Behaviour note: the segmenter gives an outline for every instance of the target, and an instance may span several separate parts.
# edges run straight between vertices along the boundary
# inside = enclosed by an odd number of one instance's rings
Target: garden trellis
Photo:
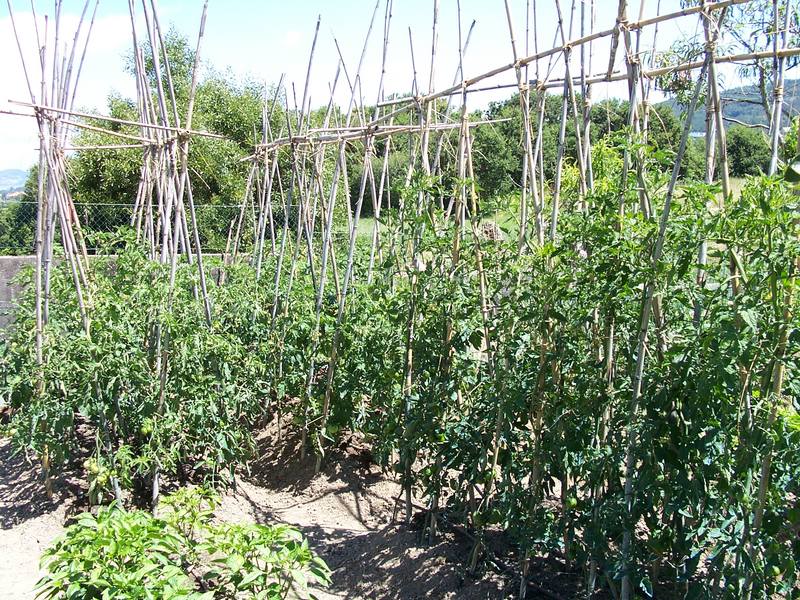
[[[359,410],[393,423],[389,458],[403,481],[405,520],[412,520],[414,490],[424,478],[427,534],[435,537],[446,497],[459,499],[476,536],[468,564],[474,570],[486,549],[487,516],[499,510],[528,512],[511,527],[522,540],[520,596],[526,593],[531,554],[542,549],[531,537],[557,478],[560,496],[559,549],[569,566],[579,529],[586,538],[605,518],[600,500],[614,496],[622,524],[603,548],[598,538],[581,546],[587,596],[605,579],[614,597],[631,600],[639,587],[651,594],[662,562],[674,568],[674,585],[687,587],[702,558],[714,588],[732,586],[745,598],[764,588],[764,568],[772,563],[762,530],[773,479],[774,442],[753,451],[754,470],[733,537],[739,540],[715,555],[709,541],[698,550],[683,539],[660,551],[643,512],[638,470],[651,466],[640,452],[653,441],[647,432],[658,376],[682,367],[683,339],[695,335],[711,346],[701,323],[717,306],[706,283],[712,270],[724,271],[736,329],[749,326],[747,282],[753,277],[725,223],[691,234],[680,174],[694,112],[706,104],[705,184],[721,183],[723,203],[732,199],[718,68],[719,64],[772,60],[774,91],[768,135],[773,183],[781,161],[783,84],[787,60],[800,54],[790,43],[797,8],[789,0],[772,2],[772,49],[732,54],[719,52],[720,33],[729,12],[756,0],[711,0],[644,19],[644,6],[619,0],[614,27],[595,31],[597,1],[554,2],[559,21],[555,32],[537,22],[536,2],[524,2],[525,20],[516,18],[511,0],[504,1],[510,62],[468,77],[469,29],[465,31],[458,11],[458,65],[451,87],[434,90],[440,22],[439,1],[434,0],[430,55],[423,57],[407,32],[413,67],[409,95],[385,98],[393,0],[377,0],[356,69],[341,54],[324,111],[313,114],[309,88],[320,23],[316,29],[301,93],[282,79],[272,93],[265,93],[260,138],[247,158],[246,187],[227,230],[223,259],[211,269],[202,248],[188,158],[198,139],[223,140],[220,134],[192,128],[208,2],[203,7],[186,105],[180,105],[156,0],[129,1],[137,120],[75,111],[75,94],[98,4],[87,1],[71,44],[63,44],[58,1],[53,21],[36,31],[39,66],[24,64],[23,39],[17,38],[31,99],[13,103],[34,113],[40,140],[34,274],[35,356],[38,370],[45,369],[53,274],[61,254],[69,270],[84,335],[93,336],[97,286],[69,182],[70,133],[81,128],[119,141],[75,148],[79,153],[141,149],[141,172],[129,226],[148,259],[165,267],[166,299],[150,317],[146,343],[158,392],[153,420],[163,416],[175,342],[161,319],[186,286],[212,332],[234,317],[214,300],[241,264],[255,270],[252,322],[260,320],[258,303],[269,297],[262,334],[275,340],[269,367],[274,411],[295,410],[302,437],[301,450],[313,449],[319,471],[335,427],[333,411],[350,370],[349,358],[358,336],[352,311],[369,306],[368,294],[389,293],[402,347],[392,377],[380,383],[399,390],[385,408],[371,406],[382,390],[361,394]],[[508,122],[498,118],[475,119],[467,109],[472,95],[505,87],[519,93],[521,177],[511,269],[492,253],[497,245],[480,214],[473,157],[476,130]],[[783,223],[790,262],[768,272],[774,316],[764,350],[734,364],[747,428],[764,402],[763,427],[774,427],[782,408],[796,298],[795,218]],[[588,445],[605,467],[602,475],[548,454],[545,440],[562,435],[568,409],[557,420],[546,401],[564,397],[566,385],[585,386],[601,399]],[[625,244],[641,244],[626,307],[598,293],[591,299],[578,296],[597,282],[565,281],[568,260],[599,261],[617,245],[576,234],[593,223]],[[681,137],[662,178],[647,146],[655,81],[680,74],[691,80]],[[626,140],[593,148],[591,115],[594,85],[627,82]],[[657,63],[660,24],[696,21],[705,41],[698,59],[667,65]],[[466,451],[447,449],[448,435],[469,435],[459,416],[473,410],[485,423],[472,465],[480,472],[450,478]],[[683,234],[693,243],[695,289],[675,291],[665,270]],[[560,90],[561,100],[554,177],[545,174],[543,129],[547,94]],[[382,14],[381,75],[373,103],[360,90],[369,39]],[[569,380],[580,359],[566,355],[567,339],[578,340],[600,374],[592,385]],[[574,294],[586,322],[570,330],[556,297],[547,297],[547,285]],[[413,433],[424,394],[439,398],[438,412],[424,424],[441,439],[434,443]],[[671,512],[665,538],[711,526],[685,510]],[[389,181],[393,155],[403,156],[404,194],[391,198]],[[292,362],[293,319],[307,319],[301,360]],[[530,449],[530,461],[515,466],[505,456],[514,440]],[[594,172],[601,153],[620,150],[612,174]],[[104,415],[98,425],[105,453],[114,456],[114,437]],[[516,302],[532,302],[530,312],[502,324]],[[153,503],[158,502],[161,466],[156,459],[151,474]],[[525,365],[530,386],[523,393],[510,377]],[[374,216],[367,239],[360,232],[365,201]],[[587,508],[581,518],[570,516],[579,492]],[[674,326],[675,313],[687,314],[695,329]],[[713,218],[705,203],[693,207],[697,219]],[[344,212],[345,238],[336,235],[336,216]],[[568,130],[575,138],[574,165],[567,155]],[[339,108],[333,98],[343,86],[348,103]],[[599,42],[608,42],[609,56],[594,56]],[[440,326],[426,325],[426,311],[440,316]],[[434,358],[424,355],[427,343],[442,346]],[[359,152],[360,169],[350,174],[352,152]],[[727,245],[723,258],[709,262],[709,253]],[[491,85],[502,74],[512,75],[515,83]],[[619,452],[602,455],[612,435]],[[679,203],[680,227],[673,227],[673,204]],[[187,279],[178,275],[187,264],[196,275]],[[518,392],[525,409],[509,405]],[[46,474],[51,462],[46,449],[42,457]],[[672,508],[666,496],[659,519]],[[296,382],[288,395],[283,379]]]

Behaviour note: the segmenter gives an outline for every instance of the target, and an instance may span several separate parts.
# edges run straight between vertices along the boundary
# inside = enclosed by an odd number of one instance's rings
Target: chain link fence
[[[11,200],[0,202],[0,256],[15,256],[32,254],[34,250],[34,242],[37,206],[35,202]],[[86,239],[88,252],[93,253],[97,248],[97,237],[93,234],[114,232],[123,227],[130,226],[134,205],[121,203],[88,203],[74,202],[75,208]],[[195,209],[203,252],[218,253],[224,251],[230,226],[238,217],[241,211],[242,205],[233,204],[215,205],[198,205]],[[254,215],[251,208],[245,214],[242,234],[252,236]],[[274,211],[273,218],[276,228],[283,226],[283,209]],[[293,226],[296,221],[291,214],[290,219]]]
[[[0,200],[0,256],[20,256],[33,254],[37,207],[35,202],[23,200]],[[75,202],[74,205],[86,240],[88,253],[97,252],[98,233],[113,233],[121,228],[130,226],[134,205],[130,203],[95,203]],[[204,204],[195,207],[201,243],[204,253],[221,253],[225,251],[231,224],[237,221],[242,209],[242,204]],[[245,216],[240,236],[245,244],[254,237],[254,222],[259,218],[251,204],[245,207]],[[342,214],[335,217],[333,236],[336,241],[346,241],[350,235],[346,216]],[[285,224],[285,207],[278,205],[273,207],[272,221],[276,237],[280,238],[281,232]],[[295,236],[299,205],[290,205],[288,219],[290,238]],[[360,236],[371,235],[372,219],[362,217],[358,232]],[[320,226],[320,214],[316,214],[316,228]],[[321,234],[317,228],[315,235]]]

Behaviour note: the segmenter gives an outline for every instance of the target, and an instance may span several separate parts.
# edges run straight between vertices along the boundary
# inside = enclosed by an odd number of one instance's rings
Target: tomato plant
[[[477,567],[486,531],[501,528],[525,557],[549,552],[583,568],[588,589],[629,576],[646,595],[673,584],[690,597],[737,596],[748,586],[759,597],[789,593],[797,584],[798,539],[798,415],[798,204],[792,187],[778,176],[750,178],[739,197],[717,207],[714,186],[686,181],[674,198],[659,260],[650,260],[666,195],[665,156],[611,137],[593,149],[595,185],[582,199],[566,188],[557,237],[521,252],[516,240],[481,236],[479,212],[470,208],[460,222],[426,199],[462,193],[472,183],[414,175],[398,206],[383,212],[382,256],[360,241],[353,245],[354,277],[345,290],[333,266],[327,286],[320,285],[320,261],[301,237],[285,240],[286,260],[267,255],[260,278],[247,260],[207,265],[214,319],[208,325],[196,296],[197,268],[179,263],[172,293],[167,266],[149,259],[129,233],[107,240],[116,257],[92,262],[93,298],[90,335],[83,333],[66,272],[53,277],[42,365],[34,362],[31,294],[22,297],[14,332],[0,355],[2,392],[12,405],[14,440],[56,465],[72,456],[89,435],[93,451],[86,464],[94,501],[103,502],[117,495],[116,487],[152,487],[157,474],[201,476],[213,484],[228,482],[254,453],[254,431],[271,419],[302,432],[307,447],[319,454],[344,431],[361,433],[371,445],[374,458],[402,482],[409,519],[414,497],[427,506],[425,530],[432,539],[442,514],[467,526],[477,541],[469,563]],[[212,532],[208,539],[228,549],[219,585],[241,590],[284,590],[288,580],[272,578],[271,558],[234,549],[270,539],[307,565],[308,549],[294,534],[247,527]],[[630,405],[640,346],[642,305],[650,285],[653,294],[640,398]],[[642,153],[645,168],[620,186],[625,148]],[[630,547],[622,557],[623,537],[633,530]],[[707,261],[696,259],[700,245],[707,247]]]

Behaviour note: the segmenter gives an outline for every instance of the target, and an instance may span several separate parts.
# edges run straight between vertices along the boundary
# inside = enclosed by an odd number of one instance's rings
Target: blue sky
[[[309,53],[317,18],[322,18],[309,88],[312,106],[326,103],[339,58],[333,38],[337,39],[349,71],[354,73],[375,4],[374,0],[210,0],[203,57],[218,70],[229,69],[236,75],[275,83],[284,72],[288,83],[294,82],[301,97]],[[106,97],[112,91],[132,97],[134,93],[133,82],[122,70],[123,57],[131,48],[130,23],[125,0],[101,0],[77,97],[78,106],[102,111]],[[432,0],[394,0],[389,39],[385,93],[409,91],[413,72],[410,59],[409,28],[411,33],[421,91],[427,88],[431,51]],[[472,20],[477,21],[463,65],[468,78],[513,60],[503,0],[461,0],[462,34],[464,38]],[[35,160],[36,137],[33,120],[0,116],[0,168],[28,168]],[[458,63],[458,21],[456,0],[441,0],[434,82],[435,90],[451,86]],[[0,109],[8,109],[7,99],[29,100],[5,1],[0,8],[0,74],[5,83],[0,94]],[[202,9],[202,0],[159,0],[159,12],[163,26],[170,23],[193,41],[196,37]],[[365,102],[375,102],[379,80],[385,3],[381,0],[362,72],[362,89]],[[36,45],[29,1],[17,0],[13,4],[28,67],[38,82],[35,51]],[[557,27],[555,0],[536,1],[540,49],[552,46]],[[658,47],[665,48],[678,36],[696,32],[696,16],[660,28]],[[526,0],[511,0],[512,14],[519,54],[525,54]],[[597,0],[596,30],[612,27],[616,14],[617,0]],[[77,0],[64,0],[62,31],[71,33],[84,2]],[[482,108],[490,101],[508,96],[511,89],[470,95],[470,108]],[[595,86],[595,99],[625,94],[623,84]],[[607,63],[608,45],[600,42],[596,44],[594,73],[602,70]],[[679,9],[679,0],[661,0],[661,13]],[[656,14],[657,0],[644,0],[644,17]],[[52,11],[52,2],[36,2],[38,17]],[[511,83],[514,77],[512,71],[485,83]],[[341,80],[336,100],[345,104],[348,98]],[[650,47],[652,28],[643,37],[643,47]],[[569,0],[560,0],[568,20]],[[572,38],[579,35],[578,10]],[[639,3],[632,0],[636,12],[629,17],[638,17]],[[563,71],[560,63],[553,70],[554,77]],[[533,53],[533,33],[529,37],[529,53]]]

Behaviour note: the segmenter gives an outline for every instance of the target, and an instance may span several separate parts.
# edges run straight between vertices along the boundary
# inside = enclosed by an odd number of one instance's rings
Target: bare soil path
[[[41,553],[63,530],[64,523],[77,503],[77,499],[82,493],[78,482],[68,476],[61,477],[54,481],[54,498],[49,501],[40,475],[41,471],[37,463],[29,463],[21,454],[13,455],[10,440],[3,438],[0,443],[0,600],[21,600],[33,598],[32,589],[40,577],[39,560]]]
[[[392,521],[395,502],[400,490],[398,483],[389,479],[370,460],[366,450],[344,444],[330,452],[321,473],[315,476],[313,456],[301,461],[292,444],[278,444],[267,434],[260,439],[260,458],[253,463],[249,474],[242,473],[235,490],[224,495],[216,512],[217,519],[228,521],[284,522],[298,527],[333,570],[333,584],[318,596],[322,599],[457,599],[474,600],[512,597],[512,583],[490,572],[475,579],[466,574],[463,564],[469,548],[451,534],[443,534],[433,546],[419,544],[419,533]],[[0,600],[25,600],[33,598],[32,589],[39,577],[38,563],[41,552],[61,533],[68,518],[85,507],[85,497],[80,480],[68,473],[55,481],[55,498],[49,502],[40,479],[38,464],[30,464],[20,455],[13,455],[8,440],[0,441]]]

